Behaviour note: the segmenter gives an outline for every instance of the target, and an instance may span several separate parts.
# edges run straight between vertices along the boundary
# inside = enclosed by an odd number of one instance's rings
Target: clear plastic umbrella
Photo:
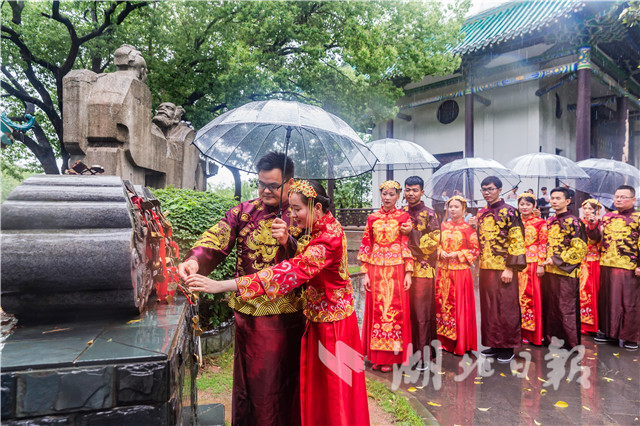
[[[377,170],[385,170],[387,165],[391,165],[394,170],[422,170],[435,168],[439,166],[440,162],[424,148],[416,143],[410,141],[398,139],[387,138],[373,141],[366,144],[376,156],[379,161],[375,168]]]
[[[377,159],[352,128],[341,119],[317,107],[292,101],[271,100],[250,103],[234,109],[219,116],[198,131],[193,142],[203,155],[225,166],[255,173],[255,164],[262,156],[271,151],[285,152],[295,163],[295,177],[310,179],[337,179],[356,176],[373,169]]]
[[[522,177],[541,178],[578,179],[585,178],[589,178],[589,175],[583,171],[581,167],[571,160],[565,157],[548,153],[533,153],[518,157],[510,161],[507,165],[508,168],[514,171]]]
[[[621,185],[629,185],[636,188],[640,185],[640,170],[629,164],[620,161],[609,159],[592,158],[575,163],[586,172],[590,179],[578,180],[574,182],[563,182],[576,189],[588,193],[593,197],[604,203],[610,204],[616,189]]]
[[[447,164],[434,173],[425,184],[425,191],[430,198],[441,201],[445,200],[453,195],[461,195],[468,200],[470,206],[478,206],[480,201],[484,200],[481,191],[480,184],[487,176],[496,176],[503,182],[503,193],[507,192],[518,185],[520,181],[519,175],[493,159],[474,157],[456,160]]]

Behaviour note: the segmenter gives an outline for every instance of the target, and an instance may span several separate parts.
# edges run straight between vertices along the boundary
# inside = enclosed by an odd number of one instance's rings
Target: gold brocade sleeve
[[[420,239],[420,248],[421,252],[425,255],[429,255],[433,253],[437,250],[440,242],[441,235],[440,230],[436,230],[422,236]]]

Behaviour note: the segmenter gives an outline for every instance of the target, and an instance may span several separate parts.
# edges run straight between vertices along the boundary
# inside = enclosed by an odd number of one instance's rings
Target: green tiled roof
[[[457,54],[465,54],[498,43],[536,31],[543,27],[548,26],[581,10],[586,4],[585,0],[526,0],[524,1],[513,1],[471,17],[462,27],[461,32],[465,33],[464,40],[452,51]]]

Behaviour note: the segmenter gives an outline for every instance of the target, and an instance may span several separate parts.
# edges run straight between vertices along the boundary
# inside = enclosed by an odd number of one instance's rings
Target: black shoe
[[[615,339],[612,339],[606,336],[603,332],[599,331],[596,334],[595,338],[594,336],[594,341],[600,343],[607,343],[612,341]]]
[[[513,349],[505,349],[499,353],[497,357],[497,361],[500,363],[509,363],[514,357],[514,353]]]
[[[489,348],[482,351],[480,353],[486,357],[492,357],[497,355],[501,353],[501,350],[496,348]]]
[[[626,341],[624,343],[624,348],[631,350],[636,350],[638,349],[638,345],[636,342]]]

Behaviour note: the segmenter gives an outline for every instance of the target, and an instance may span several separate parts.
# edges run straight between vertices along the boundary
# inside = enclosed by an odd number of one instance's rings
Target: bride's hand
[[[186,283],[191,291],[199,291],[209,293],[221,293],[229,291],[236,291],[237,287],[235,280],[217,281],[208,278],[202,275],[195,274],[187,277]]]

